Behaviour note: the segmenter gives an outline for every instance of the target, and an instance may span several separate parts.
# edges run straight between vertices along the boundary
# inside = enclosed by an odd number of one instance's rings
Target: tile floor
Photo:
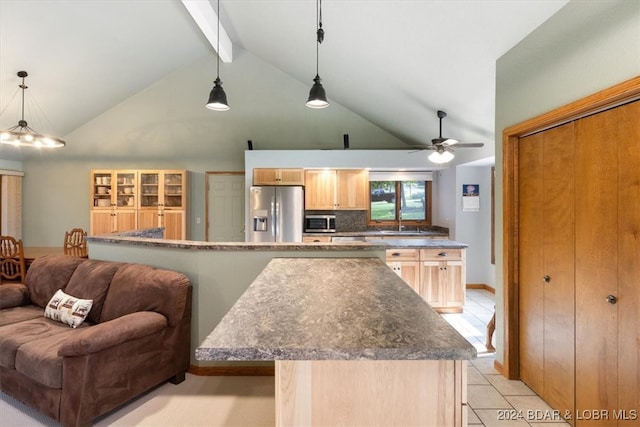
[[[507,380],[494,369],[495,354],[487,351],[485,346],[486,326],[493,314],[494,300],[493,294],[485,290],[468,289],[467,298],[463,314],[443,314],[445,319],[476,347],[479,357],[468,363],[468,426],[503,427],[569,427],[567,423],[525,384],[520,381]]]

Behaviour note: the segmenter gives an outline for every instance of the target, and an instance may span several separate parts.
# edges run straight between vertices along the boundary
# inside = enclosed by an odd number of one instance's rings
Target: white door
[[[213,242],[241,242],[245,241],[245,229],[244,211],[245,207],[244,174],[216,173],[207,172],[207,198],[206,202],[207,218],[207,240]]]

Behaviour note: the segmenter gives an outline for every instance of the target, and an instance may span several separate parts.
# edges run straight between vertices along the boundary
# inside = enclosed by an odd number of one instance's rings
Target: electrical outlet
[[[196,224],[200,224],[201,223],[201,219],[202,218],[198,217],[196,219]]]

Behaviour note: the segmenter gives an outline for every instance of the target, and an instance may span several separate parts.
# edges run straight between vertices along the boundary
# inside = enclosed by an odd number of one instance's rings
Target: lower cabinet
[[[91,235],[97,235],[134,230],[137,228],[136,217],[136,211],[132,209],[130,210],[115,209],[113,210],[91,210]]]
[[[185,212],[182,210],[171,210],[166,209],[162,210],[138,210],[138,228],[142,229],[147,228],[164,227],[164,239],[184,240],[186,235],[186,229]]]
[[[428,303],[439,313],[461,313],[465,304],[466,286],[466,249],[440,249],[430,248],[428,249],[397,249],[387,250],[387,264],[397,274]]]

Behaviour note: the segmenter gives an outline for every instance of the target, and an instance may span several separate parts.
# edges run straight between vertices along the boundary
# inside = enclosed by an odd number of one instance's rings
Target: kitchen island
[[[476,349],[445,321],[378,258],[278,258],[272,260],[196,350],[197,360],[274,360],[276,380],[276,420],[278,426],[327,425],[466,426],[466,360],[476,357]]]

